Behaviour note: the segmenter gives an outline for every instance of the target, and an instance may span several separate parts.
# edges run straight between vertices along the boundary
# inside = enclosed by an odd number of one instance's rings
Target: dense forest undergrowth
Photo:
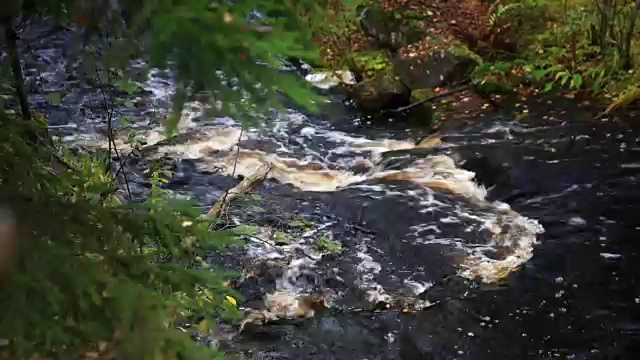
[[[236,231],[209,231],[216,219],[203,218],[192,202],[174,199],[162,189],[163,173],[152,175],[152,196],[142,204],[130,205],[117,186],[118,164],[111,164],[112,154],[79,157],[51,144],[42,122],[28,107],[20,68],[19,39],[13,31],[19,14],[55,17],[63,25],[85,27],[88,35],[116,38],[100,60],[104,71],[116,74],[113,80],[126,89],[128,60],[136,55],[149,60],[149,65],[175,71],[178,82],[173,115],[165,123],[169,130],[174,128],[186,99],[195,89],[209,92],[212,99],[221,102],[225,112],[243,119],[253,119],[256,112],[276,105],[280,92],[312,109],[320,98],[294,77],[263,64],[279,65],[279,56],[298,56],[324,68],[353,70],[364,80],[391,66],[391,53],[411,56],[453,46],[479,60],[469,78],[475,91],[483,95],[555,91],[603,100],[609,111],[635,103],[640,97],[640,32],[636,26],[640,1],[620,0],[534,0],[512,1],[448,0],[342,1],[236,1],[232,3],[191,0],[169,2],[129,1],[120,4],[125,11],[111,7],[111,1],[35,1],[13,2],[1,12],[7,55],[1,84],[10,90],[2,99],[12,99],[0,115],[0,237],[0,308],[0,359],[97,358],[144,359],[209,359],[215,351],[192,342],[190,334],[175,327],[188,319],[201,332],[208,332],[214,320],[238,316],[226,281],[234,275],[210,268],[202,259],[207,252],[237,241]],[[363,7],[379,7],[384,15],[400,21],[411,38],[375,44],[360,24]],[[246,15],[255,8],[272,17],[246,21]],[[222,81],[218,69],[236,78]],[[150,38],[141,46],[141,33]]]
[[[420,62],[429,63],[429,54],[445,49],[471,56],[476,63],[467,76],[473,83],[473,91],[484,98],[509,95],[529,96],[538,93],[560,92],[564,95],[588,100],[606,108],[606,113],[638,103],[638,68],[640,61],[640,32],[636,24],[640,8],[640,2],[627,0],[616,1],[590,0],[509,0],[493,1],[471,0],[456,1],[440,0],[400,0],[379,2],[356,1],[332,1],[337,20],[317,27],[316,34],[323,46],[324,64],[334,69],[351,69],[361,80],[392,67],[402,82],[418,95],[446,90],[446,82],[434,89],[423,89],[404,79],[406,65],[418,67]],[[423,70],[411,70],[413,77],[428,76]],[[417,62],[406,63],[400,60],[417,57]],[[428,65],[431,70],[440,66]]]

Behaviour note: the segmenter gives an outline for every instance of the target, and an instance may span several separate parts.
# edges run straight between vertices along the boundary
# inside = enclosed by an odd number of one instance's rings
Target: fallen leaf
[[[233,21],[233,15],[228,12],[224,12],[223,16],[223,20],[225,23],[229,23]]]
[[[100,352],[103,352],[106,348],[108,344],[108,342],[103,341],[99,341],[97,345],[98,345],[98,348]]]
[[[225,299],[234,306],[237,306],[237,300],[233,297],[229,295],[225,296]]]
[[[200,322],[197,327],[198,327],[198,331],[202,334],[207,333],[209,329],[208,323],[207,323],[206,319]]]

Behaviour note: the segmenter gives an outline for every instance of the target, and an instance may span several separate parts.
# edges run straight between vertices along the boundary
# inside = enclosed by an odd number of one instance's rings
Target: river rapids
[[[168,75],[156,71],[139,81],[136,93],[120,95],[114,87],[92,84],[90,67],[74,51],[75,33],[40,24],[22,32],[30,103],[48,116],[52,136],[74,147],[93,150],[107,147],[105,100],[115,119],[129,117],[127,124],[113,123],[120,158],[125,164],[132,201],[147,197],[150,164],[159,163],[173,173],[166,187],[179,196],[197,199],[205,212],[227,190],[266,166],[271,169],[254,190],[234,200],[224,214],[226,222],[253,226],[245,244],[211,256],[210,262],[242,274],[233,285],[242,295],[238,305],[249,314],[261,314],[260,323],[242,328],[221,325],[208,340],[230,352],[257,359],[600,359],[626,358],[640,332],[637,320],[640,292],[632,285],[639,277],[637,246],[628,242],[632,234],[638,235],[638,220],[624,212],[638,201],[638,131],[607,120],[594,124],[578,105],[566,99],[534,99],[501,112],[479,116],[473,123],[452,125],[436,136],[426,137],[428,129],[406,129],[400,124],[370,124],[341,95],[325,89],[331,102],[323,105],[318,116],[293,108],[274,114],[259,126],[244,125],[194,100],[186,105],[176,136],[165,139],[160,119],[168,113],[172,82]],[[312,297],[321,299],[323,311],[301,311],[299,306]],[[127,140],[131,132],[142,142],[141,152],[133,149]],[[524,108],[528,114],[524,119],[511,115]],[[113,103],[115,96],[128,98],[123,104]],[[133,72],[144,64],[132,64]]]

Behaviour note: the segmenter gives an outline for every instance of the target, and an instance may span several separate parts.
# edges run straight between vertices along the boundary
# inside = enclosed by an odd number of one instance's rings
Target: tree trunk
[[[4,34],[8,50],[8,53],[14,79],[14,85],[16,90],[16,94],[21,109],[22,117],[25,121],[31,121],[31,116],[30,109],[24,85],[24,79],[20,63],[20,59],[17,44],[17,35],[12,23],[13,17],[4,17],[2,21],[4,28]]]
[[[632,69],[632,58],[631,49],[633,37],[638,16],[640,13],[640,0],[636,0],[634,9],[632,11],[627,31],[625,35],[624,42],[624,52],[623,50],[624,61],[623,65],[625,70]]]

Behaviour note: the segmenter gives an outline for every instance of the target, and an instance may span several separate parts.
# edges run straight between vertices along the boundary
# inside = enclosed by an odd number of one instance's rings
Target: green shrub
[[[160,186],[163,181],[158,173],[152,177],[152,197],[140,204],[120,204],[112,179],[105,175],[104,163],[95,157],[65,158],[72,171],[53,158],[49,149],[35,147],[23,140],[21,127],[2,113],[0,127],[0,203],[15,214],[21,231],[13,266],[0,293],[0,307],[4,308],[0,322],[0,353],[13,359],[22,359],[37,354],[43,357],[62,359],[78,358],[81,353],[95,351],[108,343],[120,359],[156,359],[161,355],[167,358],[210,359],[214,352],[193,342],[188,334],[176,329],[176,322],[188,319],[208,319],[210,324],[217,319],[236,316],[236,309],[224,299],[231,292],[223,283],[230,275],[212,268],[202,260],[206,253],[236,241],[233,232],[208,231],[212,219],[203,219],[192,201],[172,198]]]

